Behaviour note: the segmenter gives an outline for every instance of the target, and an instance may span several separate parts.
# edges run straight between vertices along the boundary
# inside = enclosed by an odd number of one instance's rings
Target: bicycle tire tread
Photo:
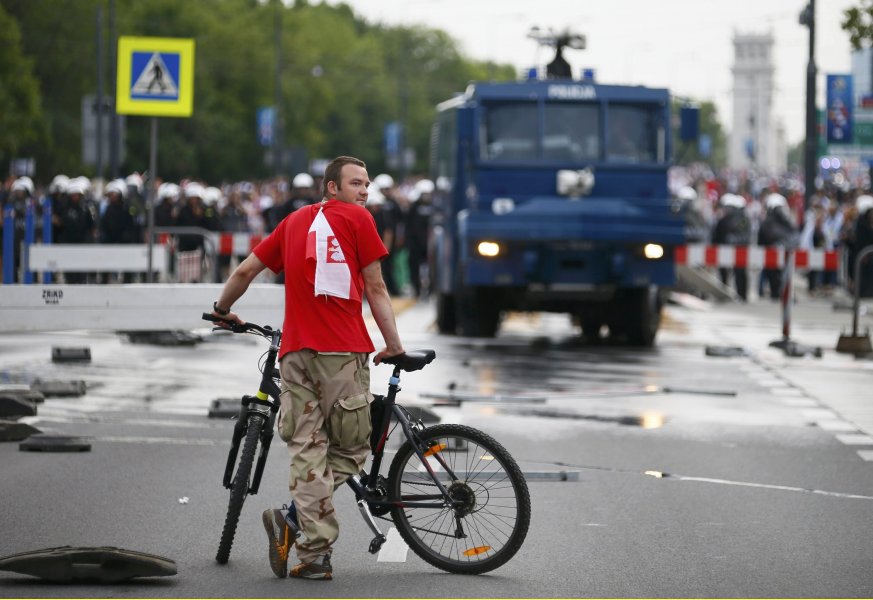
[[[251,415],[249,419],[246,435],[236,474],[233,479],[227,513],[223,528],[220,542],[216,557],[216,561],[220,564],[226,564],[229,557],[243,505],[248,492],[251,472],[264,420],[260,415]]]

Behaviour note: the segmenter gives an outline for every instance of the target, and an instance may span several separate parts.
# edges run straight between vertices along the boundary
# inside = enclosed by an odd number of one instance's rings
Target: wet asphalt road
[[[32,379],[85,379],[89,390],[83,398],[48,398],[32,421],[39,429],[91,437],[93,448],[88,454],[20,453],[17,443],[0,443],[2,505],[0,555],[61,545],[114,546],[162,555],[178,562],[178,576],[110,585],[56,585],[11,573],[0,573],[0,593],[5,597],[660,597],[871,597],[873,586],[873,462],[864,458],[873,445],[846,444],[846,436],[867,436],[863,397],[873,380],[873,363],[829,351],[850,316],[832,314],[826,305],[800,307],[795,314],[795,338],[827,348],[823,358],[787,358],[766,344],[779,335],[778,309],[765,303],[745,306],[669,306],[657,348],[645,350],[584,343],[562,315],[512,316],[494,341],[437,336],[432,330],[433,306],[417,304],[402,312],[398,322],[407,348],[433,347],[439,358],[423,372],[404,375],[400,403],[430,407],[442,420],[482,428],[506,446],[528,474],[534,511],[527,541],[511,563],[485,576],[471,577],[443,574],[410,553],[403,562],[389,562],[366,553],[370,536],[347,490],[338,491],[336,504],[343,528],[333,556],[336,579],[330,583],[274,580],[267,564],[260,512],[287,499],[287,454],[275,443],[259,495],[248,498],[229,565],[219,567],[213,561],[228,496],[219,484],[230,437],[230,422],[205,417],[211,399],[252,393],[259,377],[255,365],[266,345],[256,338],[213,336],[193,349],[134,345],[114,334],[86,332],[0,336],[0,378],[7,383]],[[86,365],[51,364],[51,346],[90,346],[93,361]],[[707,357],[703,348],[713,344],[746,347],[749,355],[729,358]],[[384,390],[388,369],[373,368],[373,391]],[[555,479],[563,471],[571,481]]]

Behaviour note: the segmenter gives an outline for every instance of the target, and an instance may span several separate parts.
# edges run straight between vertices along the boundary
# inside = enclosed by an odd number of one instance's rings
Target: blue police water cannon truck
[[[683,222],[668,194],[668,169],[671,158],[670,97],[668,90],[596,83],[589,72],[580,80],[571,79],[561,47],[584,48],[584,37],[566,34],[547,38],[557,52],[544,80],[533,76],[524,81],[471,83],[463,94],[439,104],[432,132],[430,175],[434,183],[431,245],[431,286],[437,300],[437,323],[440,333],[487,337],[497,334],[502,314],[508,311],[540,311],[570,313],[586,337],[599,338],[607,329],[610,337],[633,345],[652,346],[659,328],[665,290],[675,283],[674,248],[683,243]]]

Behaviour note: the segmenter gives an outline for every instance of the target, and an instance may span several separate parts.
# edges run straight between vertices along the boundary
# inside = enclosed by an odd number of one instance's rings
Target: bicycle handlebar
[[[226,325],[226,328],[235,333],[245,333],[253,331],[263,336],[268,337],[272,335],[273,329],[268,326],[263,327],[254,323],[248,322],[241,324],[218,317],[206,312],[202,313],[203,320]]]

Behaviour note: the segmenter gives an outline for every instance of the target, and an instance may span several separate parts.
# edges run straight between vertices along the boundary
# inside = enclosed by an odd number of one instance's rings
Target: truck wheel
[[[629,344],[637,346],[648,347],[653,346],[660,325],[662,302],[658,288],[654,286],[631,291],[626,298],[625,303],[627,318],[625,329]]]
[[[457,293],[456,308],[457,323],[460,335],[470,337],[494,337],[498,329],[500,320],[500,309],[492,295],[480,288],[463,288]]]
[[[457,322],[455,304],[453,295],[438,293],[436,301],[436,321],[438,332],[441,334],[453,335],[456,331]]]

